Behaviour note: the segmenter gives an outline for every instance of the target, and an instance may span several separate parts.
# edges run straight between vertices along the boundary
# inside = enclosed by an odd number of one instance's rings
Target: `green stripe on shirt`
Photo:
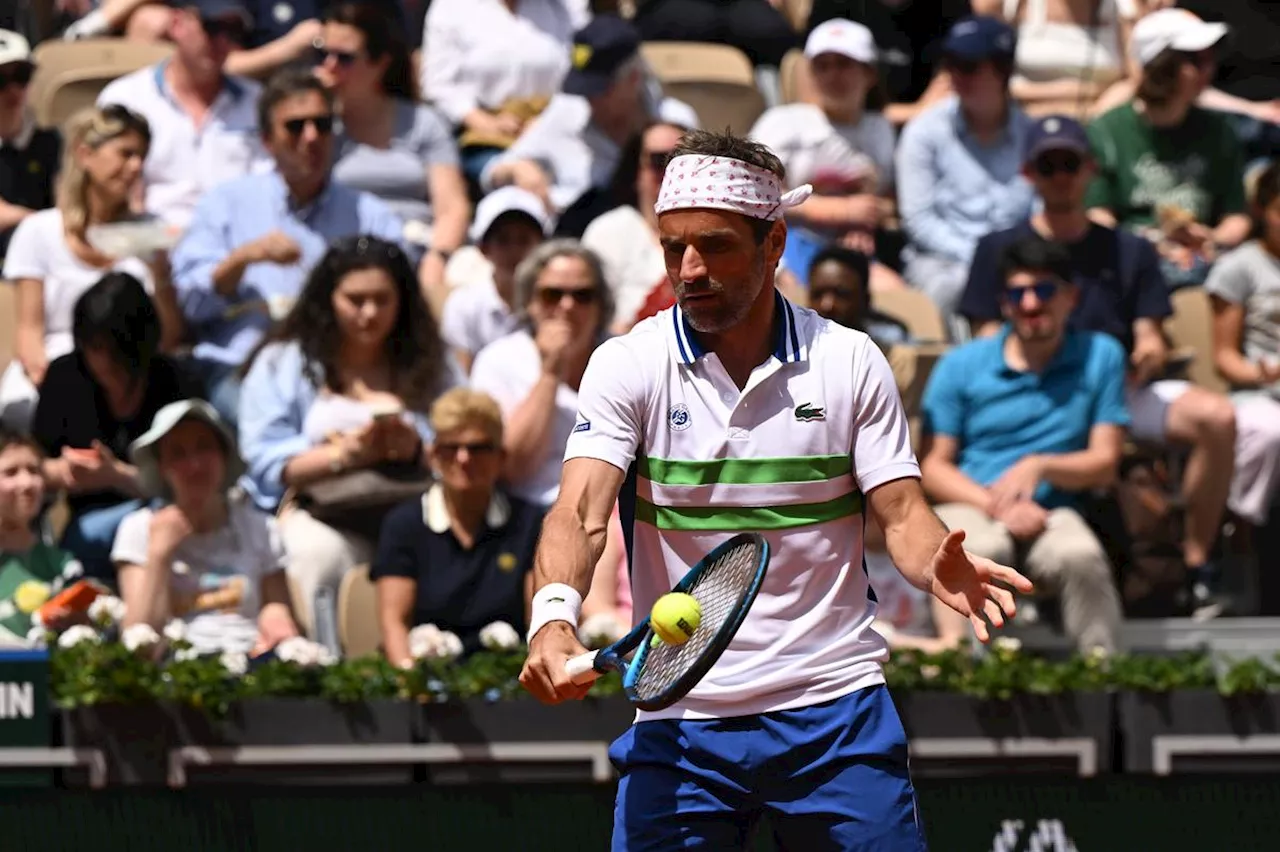
[[[818,456],[770,458],[734,458],[703,461],[688,461],[640,457],[637,461],[637,474],[656,484],[672,486],[696,486],[714,484],[764,485],[803,482],[819,482],[852,473],[852,460],[849,454]]]
[[[824,502],[768,507],[701,506],[695,507],[658,506],[642,498],[636,498],[635,520],[664,530],[681,531],[722,531],[729,532],[782,530],[825,523],[860,514],[863,509],[863,497],[858,490]]]

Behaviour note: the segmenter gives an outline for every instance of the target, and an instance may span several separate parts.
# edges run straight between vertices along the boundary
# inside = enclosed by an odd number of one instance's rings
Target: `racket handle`
[[[594,666],[597,651],[591,651],[566,660],[566,669],[571,679],[575,684],[584,685],[595,681],[599,677],[599,673],[595,671]]]

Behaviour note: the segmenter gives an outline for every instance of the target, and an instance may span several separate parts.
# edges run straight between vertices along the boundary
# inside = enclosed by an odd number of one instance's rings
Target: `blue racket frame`
[[[743,623],[763,584],[771,554],[767,539],[756,533],[740,533],[714,548],[673,587],[672,593],[687,593],[704,572],[724,553],[748,543],[756,545],[759,554],[753,578],[732,615],[720,628],[702,653],[686,672],[664,691],[648,699],[638,698],[635,688],[650,650],[653,633],[647,616],[627,635],[599,651],[594,659],[593,668],[601,674],[611,669],[622,672],[624,692],[633,705],[644,711],[662,710],[683,698],[710,669],[728,646]],[[628,664],[626,654],[639,649]]]

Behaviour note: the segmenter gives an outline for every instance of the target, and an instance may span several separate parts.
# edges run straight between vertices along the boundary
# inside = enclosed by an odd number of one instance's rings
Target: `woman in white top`
[[[57,207],[27,216],[14,232],[0,277],[17,286],[15,359],[0,382],[0,404],[6,424],[25,430],[49,362],[72,351],[72,315],[77,300],[109,270],[132,273],[152,293],[161,323],[161,350],[170,349],[182,336],[182,320],[174,292],[159,264],[134,257],[114,257],[94,246],[90,238],[91,229],[130,220],[143,163],[150,144],[150,131],[144,118],[120,106],[87,109],[70,119],[59,181]]]
[[[783,262],[803,280],[815,253],[833,241],[874,256],[876,231],[893,209],[895,132],[878,108],[885,100],[878,86],[878,51],[869,28],[845,19],[831,19],[813,29],[804,46],[816,94],[816,103],[792,103],[768,109],[758,120],[749,135],[774,151],[785,166],[789,186],[814,185],[814,195],[786,214],[792,230]],[[903,286],[901,278],[879,262],[872,267],[870,286],[873,292]]]
[[[419,269],[420,282],[429,295],[443,288],[446,261],[465,242],[471,209],[450,126],[436,110],[420,102],[409,51],[403,35],[396,31],[397,20],[376,0],[337,3],[326,11],[317,76],[335,93],[342,124],[333,171],[336,181],[382,198],[416,232],[410,238],[430,247]]]
[[[1125,101],[1138,77],[1138,67],[1128,54],[1129,37],[1134,22],[1141,16],[1140,0],[972,0],[975,13],[997,16],[1016,27],[1018,35],[1014,72],[1010,85],[1012,94],[1031,116],[1061,114],[1084,120]]]
[[[199,653],[261,653],[298,634],[291,610],[283,551],[273,518],[258,509],[233,485],[243,468],[230,432],[210,404],[200,400],[185,400],[169,404],[157,412],[151,428],[134,442],[129,451],[146,491],[159,502],[126,516],[120,525],[112,551],[126,612],[124,625],[147,624],[159,631],[173,618],[187,622],[186,637]]]
[[[598,256],[575,240],[557,239],[542,244],[525,259],[516,272],[516,302],[526,321],[520,329],[493,342],[478,354],[471,372],[471,386],[496,398],[506,419],[504,445],[507,455],[504,474],[513,494],[538,506],[550,506],[558,492],[564,448],[576,422],[578,389],[590,355],[607,334],[613,315],[613,300]]]
[[[463,131],[464,169],[469,176],[478,178],[484,164],[518,136],[525,123],[558,91],[569,66],[573,33],[586,22],[584,4],[575,0],[433,0],[425,18],[423,41],[422,93]],[[478,142],[473,146],[468,144],[468,134]]]
[[[455,362],[449,356],[417,288],[411,264],[396,245],[372,238],[358,237],[339,241],[314,269],[289,316],[251,360],[241,388],[240,439],[248,469],[244,484],[258,505],[268,512],[280,507],[280,530],[289,553],[288,570],[297,590],[300,621],[310,632],[314,626],[312,604],[321,588],[336,592],[343,574],[372,557],[372,535],[354,525],[341,529],[321,521],[291,498],[313,485],[358,471],[383,470],[411,477],[419,471],[425,477],[424,447],[432,435],[425,414],[438,393],[463,382]]]

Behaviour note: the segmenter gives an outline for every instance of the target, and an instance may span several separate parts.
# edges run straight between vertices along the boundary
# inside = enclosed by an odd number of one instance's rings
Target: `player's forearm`
[[[607,526],[603,523],[597,528],[582,519],[576,507],[556,503],[545,517],[534,563],[534,590],[553,583],[562,583],[575,589],[585,600],[590,590],[595,565],[599,562],[607,541]]]
[[[914,586],[925,591],[930,591],[932,580],[930,575],[933,559],[946,537],[948,530],[924,499],[922,491],[917,499],[905,499],[902,507],[893,518],[882,518],[887,550],[899,572]]]

